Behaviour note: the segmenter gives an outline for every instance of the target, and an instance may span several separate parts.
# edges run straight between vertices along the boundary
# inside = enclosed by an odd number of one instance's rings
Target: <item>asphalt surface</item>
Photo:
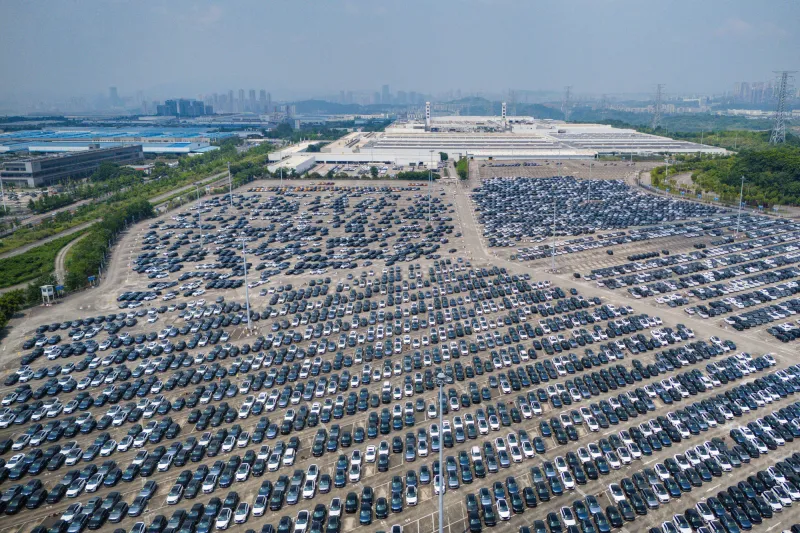
[[[585,298],[599,297],[604,304],[633,307],[634,311],[660,317],[666,327],[682,323],[691,327],[697,338],[707,340],[712,336],[733,340],[739,350],[756,355],[773,352],[778,363],[769,372],[795,364],[799,352],[797,343],[782,345],[763,332],[738,333],[713,320],[702,320],[689,316],[681,309],[657,304],[652,298],[636,300],[623,291],[611,291],[597,286],[595,282],[574,279],[572,273],[577,267],[585,272],[606,261],[595,252],[581,253],[568,257],[558,256],[557,272],[549,272],[550,260],[528,263],[509,260],[505,251],[486,247],[469,198],[469,189],[494,169],[473,167],[472,179],[465,183],[451,181],[448,185],[435,184],[433,195],[444,193],[447,201],[453,203],[454,232],[463,234],[443,247],[459,249],[455,254],[443,254],[444,258],[460,259],[470,262],[473,268],[505,267],[511,274],[529,274],[533,282],[547,280],[566,291],[573,287]],[[124,290],[143,290],[150,280],[131,271],[131,262],[140,252],[142,238],[151,222],[147,221],[130,229],[112,250],[110,267],[98,287],[70,297],[53,307],[33,309],[26,317],[12,321],[10,333],[3,341],[0,350],[0,379],[17,369],[22,354],[21,343],[33,333],[38,325],[82,317],[118,312],[116,296]],[[201,463],[189,463],[182,468],[172,467],[168,472],[157,472],[151,478],[160,486],[142,518],[127,518],[118,524],[107,523],[100,531],[110,531],[119,527],[130,530],[138,520],[148,524],[156,515],[163,514],[168,519],[177,508],[188,510],[194,503],[206,503],[212,497],[223,499],[229,490],[236,490],[243,501],[253,502],[263,479],[276,480],[278,475],[291,476],[295,469],[306,470],[311,463],[318,465],[322,473],[332,474],[338,454],[378,444],[382,439],[390,443],[393,436],[403,437],[408,430],[393,431],[387,435],[317,458],[311,456],[310,450],[317,428],[306,428],[289,436],[298,436],[301,442],[300,453],[295,464],[241,483],[235,483],[228,489],[218,489],[212,494],[199,494],[195,500],[184,500],[177,506],[166,506],[166,495],[181,470],[195,468]],[[574,491],[512,517],[508,522],[500,522],[491,530],[501,532],[517,531],[520,526],[527,525],[587,494],[595,494],[603,507],[611,503],[607,485],[675,454],[717,436],[732,444],[727,434],[731,425],[723,425],[661,451],[578,487]],[[585,428],[579,429],[579,440],[562,446],[549,439],[546,453],[510,466],[475,482],[446,493],[444,531],[453,533],[466,531],[465,495],[514,475],[520,486],[530,485],[530,468],[572,451],[629,426],[631,422],[614,426],[598,434],[589,433]],[[263,523],[277,524],[282,515],[294,517],[301,508],[311,512],[318,503],[328,504],[333,497],[343,497],[350,491],[359,493],[366,483],[375,490],[376,497],[389,497],[392,475],[404,476],[408,469],[432,464],[436,454],[406,464],[400,455],[392,454],[388,472],[378,472],[373,463],[365,465],[360,481],[324,495],[317,493],[312,500],[302,500],[295,506],[285,505],[279,512],[267,512],[264,517],[251,517],[245,525],[231,525],[231,531],[259,530]],[[797,443],[789,443],[777,450],[683,495],[678,502],[662,506],[622,528],[626,532],[652,527],[732,484],[798,450]],[[358,524],[358,514],[343,515],[342,531],[389,531],[393,524],[402,524],[404,533],[425,533],[438,531],[437,500],[430,485],[422,485],[419,492],[419,503],[413,507],[405,506],[401,513],[391,514],[387,520],[375,520],[369,527]],[[68,505],[76,501],[85,502],[92,496],[103,497],[112,491],[120,491],[124,500],[130,503],[141,488],[143,480],[127,484],[123,482],[113,488],[102,488],[95,494],[84,494],[74,500],[66,498],[56,504],[6,517],[0,523],[0,531],[23,532],[59,516]],[[371,266],[350,271],[330,271],[322,275],[291,276],[287,278],[273,277],[268,287],[274,287],[290,281],[296,288],[307,287],[311,279],[332,277],[332,289],[338,282],[353,283],[345,277],[352,272],[358,280],[361,271],[373,270],[379,277],[383,267],[380,261]],[[230,342],[235,344],[252,343],[258,335],[267,335],[272,320],[256,322],[257,330],[249,334],[242,325],[225,329],[231,333]],[[757,527],[753,531],[782,531],[799,520],[796,505]],[[539,435],[539,421],[559,413],[545,404],[543,415],[490,434],[491,438],[524,429],[532,436]],[[183,325],[174,312],[167,312],[153,325],[141,320],[135,328],[124,330],[132,333],[160,330],[166,324]],[[320,426],[329,429],[332,423],[339,423],[343,431],[365,426],[368,414],[359,412]],[[796,396],[779,401],[765,409],[753,411],[734,421],[738,426],[795,401]],[[178,440],[201,435],[186,421],[190,408],[169,415],[183,427]],[[233,291],[210,291],[202,297],[212,303],[216,295],[224,295],[226,301],[244,302],[244,288]],[[656,400],[656,410],[636,419],[635,423],[674,411],[682,405],[667,406]],[[484,436],[446,449],[445,455],[453,456],[483,442]],[[124,470],[138,450],[132,449],[126,452],[116,452],[110,457]],[[56,472],[46,472],[39,477],[48,489],[69,469],[63,467]],[[662,246],[648,242],[641,245],[622,246],[618,256]],[[462,393],[469,381],[475,381],[480,388],[488,384],[488,374],[444,387],[455,387]],[[251,303],[256,311],[264,310],[266,298],[257,295],[259,289],[250,289]],[[711,396],[750,379],[746,379],[693,396],[689,401]],[[16,437],[28,425],[12,426],[0,431],[0,438]],[[125,435],[131,423],[107,429],[118,442]],[[426,413],[417,413],[414,431],[438,421],[426,420]],[[87,435],[78,435],[75,439],[83,448],[94,440],[97,431]],[[516,399],[518,392],[505,397],[496,389],[492,389],[492,402]],[[424,398],[426,405],[435,399],[436,391],[426,391],[421,395],[414,394],[409,400]],[[254,427],[259,417],[252,416],[248,419],[234,421],[246,429]],[[174,399],[195,387],[164,392],[167,399]],[[655,350],[635,356],[645,364],[653,361]],[[370,393],[380,393],[383,378],[366,386]],[[286,410],[279,408],[268,414],[270,421],[279,421]],[[426,276],[432,261],[421,260],[412,262],[420,265],[422,274]],[[219,457],[207,458],[201,462],[210,466],[217,459],[227,460],[231,453],[222,453]],[[479,404],[447,416],[474,414]],[[616,395],[620,391],[610,391],[590,400],[596,402]],[[405,374],[388,378],[394,386],[401,385]],[[259,451],[260,444],[250,444],[247,448],[234,450],[240,454],[247,450]],[[665,377],[659,376],[630,386],[625,391]],[[408,280],[408,263],[400,264],[404,280]],[[229,401],[235,408],[242,401],[243,394]],[[98,418],[107,407],[90,409]],[[15,387],[0,386],[0,397]],[[404,346],[401,357],[414,351],[410,346]],[[503,315],[501,311],[485,315],[487,319]],[[287,186],[309,184],[284,180]],[[629,354],[620,364],[628,366],[632,358]],[[7,480],[0,485],[3,490],[14,482]],[[180,297],[171,303],[198,299]],[[92,462],[99,465],[107,458],[98,457]],[[64,403],[76,393],[62,395]],[[32,366],[49,363],[42,358]],[[573,376],[565,376],[554,382],[560,383]],[[352,354],[353,348],[345,348],[344,354]],[[357,373],[359,365],[354,365],[350,372]],[[161,217],[169,221],[174,212]],[[240,376],[233,376],[232,381],[241,382]],[[539,360],[548,356],[540,351]],[[598,178],[596,166],[592,176]],[[127,365],[132,369],[139,361]],[[677,248],[688,251],[688,245]],[[272,446],[277,441],[264,441]],[[346,185],[358,186],[358,181]],[[327,353],[322,359],[331,360]],[[232,426],[223,422],[222,427]],[[214,432],[219,428],[208,428]]]

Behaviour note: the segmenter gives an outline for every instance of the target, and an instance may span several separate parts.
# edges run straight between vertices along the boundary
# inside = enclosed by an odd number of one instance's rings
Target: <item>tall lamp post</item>
[[[229,192],[231,208],[233,209],[233,203],[232,182],[232,177],[230,169],[230,163],[228,163],[227,166],[228,170],[229,184]]]
[[[246,242],[246,238],[242,237],[242,252],[243,256],[244,276],[245,291],[246,301],[247,325],[248,334],[252,332],[251,321],[251,313],[249,295],[249,287],[247,277],[247,273]]]
[[[431,200],[432,178],[432,173],[433,157],[434,149],[429,150],[430,154],[429,178],[428,198],[429,208],[429,227],[432,223],[432,205]]]
[[[0,179],[0,196],[2,196],[3,213],[3,217],[4,217],[8,214],[6,204],[6,199],[3,186],[3,181],[1,177]]]
[[[442,436],[443,422],[444,400],[443,388],[445,383],[446,376],[443,372],[439,372],[436,378],[436,382],[439,387],[439,431],[440,435],[439,450],[439,483],[438,492],[439,497],[438,501],[439,509],[439,533],[443,533],[444,509],[444,492],[445,488],[444,479],[443,452],[443,445]]]
[[[735,234],[735,237],[738,237],[739,232],[741,215],[743,199],[743,195],[744,175],[741,178],[741,183],[739,203],[737,218],[737,222]]]

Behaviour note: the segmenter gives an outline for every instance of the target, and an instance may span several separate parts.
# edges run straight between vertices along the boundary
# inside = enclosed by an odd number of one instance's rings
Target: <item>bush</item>
[[[456,163],[456,170],[458,175],[460,179],[464,180],[468,179],[469,175],[469,163],[467,158],[463,157]]]
[[[22,289],[18,289],[0,295],[0,329],[6,326],[7,323],[22,306],[25,302],[25,291]]]

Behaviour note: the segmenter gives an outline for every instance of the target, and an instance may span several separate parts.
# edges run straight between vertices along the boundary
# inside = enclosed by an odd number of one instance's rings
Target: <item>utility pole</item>
[[[442,371],[437,376],[437,383],[439,387],[439,488],[439,533],[443,533],[444,511],[444,492],[445,488],[444,477],[443,452],[443,417],[444,399],[443,388],[446,376]]]
[[[785,122],[786,118],[786,101],[793,77],[792,74],[796,71],[781,71],[777,72],[780,76],[778,98],[778,102],[774,117],[774,124],[770,139],[770,144],[780,144],[785,142],[786,132]]]
[[[738,237],[739,230],[740,226],[740,222],[743,200],[743,195],[744,175],[741,178],[741,185],[740,192],[739,205],[737,217],[737,222],[735,234],[735,237]]]

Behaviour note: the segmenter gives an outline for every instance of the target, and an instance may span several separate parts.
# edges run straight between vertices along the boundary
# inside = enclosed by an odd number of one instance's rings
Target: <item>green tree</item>
[[[446,152],[440,152],[440,160],[443,162],[448,161],[449,156],[448,155]]]
[[[456,170],[458,175],[460,179],[464,180],[468,179],[469,175],[469,161],[465,156],[459,159],[456,165]]]
[[[372,178],[377,178],[379,174],[379,171],[377,167],[375,166],[371,166],[370,171]]]

